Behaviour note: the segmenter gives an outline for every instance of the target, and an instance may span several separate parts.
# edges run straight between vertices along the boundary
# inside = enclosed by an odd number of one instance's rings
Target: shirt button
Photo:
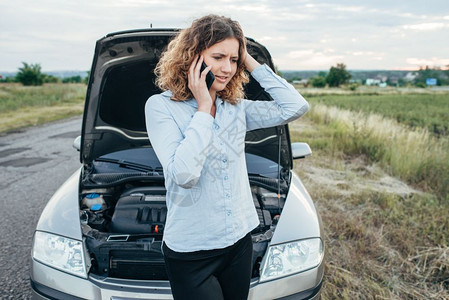
[[[228,180],[228,176],[226,176],[225,175],[224,180]]]
[[[221,160],[223,161],[221,162],[226,163],[227,161],[227,159],[225,158]]]
[[[231,216],[232,214],[233,213],[229,210],[227,210],[226,214],[227,212],[227,216]]]
[[[214,127],[217,131],[219,129],[219,125],[215,124]]]
[[[232,113],[232,111],[227,112],[229,113],[230,116]]]
[[[226,198],[230,198],[230,194],[226,194]]]

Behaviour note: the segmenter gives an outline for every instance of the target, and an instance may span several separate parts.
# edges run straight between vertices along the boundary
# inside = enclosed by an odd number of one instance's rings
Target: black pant
[[[182,253],[173,251],[163,244],[164,259],[173,295],[176,300],[186,299],[205,300],[216,300],[225,299],[240,300],[247,299],[248,295],[251,275],[252,253],[252,239],[249,232],[246,236],[233,245],[222,249],[211,250]]]

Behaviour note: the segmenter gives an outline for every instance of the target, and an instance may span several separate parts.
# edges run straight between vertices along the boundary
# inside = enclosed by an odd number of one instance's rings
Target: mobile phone
[[[209,90],[213,83],[215,79],[215,78],[214,74],[210,71],[209,71],[206,76],[206,83],[208,90]],[[201,67],[200,72],[202,72],[207,66],[203,61]]]

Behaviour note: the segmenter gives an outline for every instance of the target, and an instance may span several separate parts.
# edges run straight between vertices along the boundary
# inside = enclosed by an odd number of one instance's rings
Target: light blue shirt
[[[291,85],[277,75],[267,65],[262,65],[253,70],[252,75],[275,101],[256,101],[241,99],[235,106],[217,97],[215,101],[216,107],[215,119],[211,114],[198,111],[195,98],[184,101],[174,101],[170,99],[172,93],[168,91],[150,97],[145,106],[146,126],[151,144],[163,168],[164,173],[168,213],[163,238],[169,248],[178,252],[188,252],[223,248],[233,244],[259,225],[259,219],[254,205],[249,183],[244,152],[246,131],[285,124],[298,118],[308,110],[308,103]]]

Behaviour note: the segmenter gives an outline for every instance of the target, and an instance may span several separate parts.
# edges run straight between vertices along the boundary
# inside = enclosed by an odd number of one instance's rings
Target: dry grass
[[[0,114],[0,132],[5,132],[25,127],[32,126],[73,116],[82,114],[84,107],[84,103],[78,103],[74,104],[63,104],[58,106],[40,107],[29,107],[23,108],[10,112]]]
[[[83,110],[83,104],[86,91],[86,84],[46,84],[42,86],[24,86],[14,83],[2,83],[0,86],[0,132],[4,132],[24,127],[40,124],[51,121],[81,114]]]
[[[408,185],[384,171],[379,164],[371,162],[363,155],[347,155],[337,149],[331,151],[312,147],[314,154],[309,158],[295,163],[295,168],[314,200],[323,220],[326,246],[326,272],[322,298],[327,299],[449,299],[449,237],[447,233],[449,226],[449,204],[438,200],[433,194],[426,193]],[[315,138],[318,144],[323,144],[323,140],[332,138],[332,132],[336,129],[324,124],[316,124],[306,119],[291,123],[290,129],[294,140],[306,141],[313,145]]]
[[[449,137],[436,138],[423,129],[412,130],[392,120],[376,114],[368,114],[360,112],[353,112],[323,105],[315,104],[305,117],[314,123],[322,126],[323,131],[310,137],[313,148],[327,151],[330,155],[340,152],[350,156],[358,156],[362,155],[372,162],[378,162],[389,174],[399,177],[408,183],[429,192],[435,193],[439,198],[444,200],[448,197],[449,189]]]

